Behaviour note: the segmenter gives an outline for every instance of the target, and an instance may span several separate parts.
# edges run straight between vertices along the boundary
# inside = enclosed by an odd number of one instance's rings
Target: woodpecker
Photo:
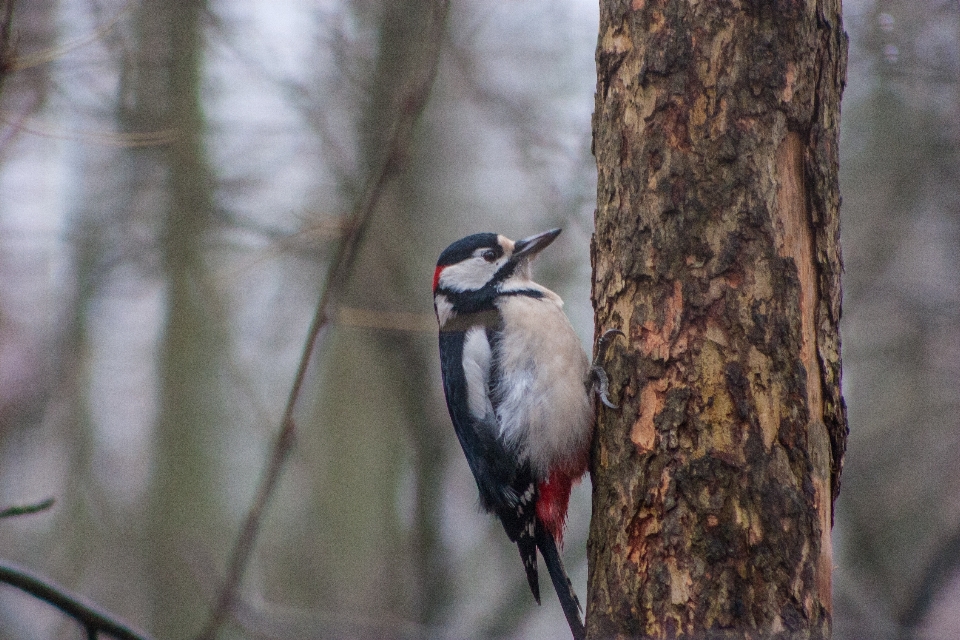
[[[452,422],[478,488],[481,508],[499,518],[509,539],[517,544],[533,597],[540,604],[537,558],[539,548],[575,639],[585,638],[580,606],[559,556],[571,488],[587,470],[594,419],[593,388],[607,406],[615,408],[607,396],[606,376],[601,368],[592,365],[563,310],[560,296],[530,279],[530,261],[557,238],[562,229],[555,229],[516,241],[494,233],[473,234],[453,243],[440,254],[433,280],[434,307],[439,326],[439,345],[444,392]]]

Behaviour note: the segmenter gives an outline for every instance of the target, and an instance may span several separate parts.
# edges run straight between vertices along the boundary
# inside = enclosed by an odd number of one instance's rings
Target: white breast
[[[522,295],[501,297],[498,303],[504,322],[504,331],[496,356],[500,374],[500,381],[494,391],[501,434],[505,440],[528,453],[534,473],[544,480],[550,469],[572,455],[582,455],[589,443],[593,422],[593,412],[586,384],[590,362],[562,309],[562,300],[552,292],[536,285],[546,296],[540,299]]]

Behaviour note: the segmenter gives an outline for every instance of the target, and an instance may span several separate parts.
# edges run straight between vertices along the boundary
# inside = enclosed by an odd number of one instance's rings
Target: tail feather
[[[516,541],[524,567],[528,581],[529,586],[537,604],[541,604],[538,575],[537,556],[537,543],[534,537],[530,535],[525,529],[518,537]]]
[[[571,630],[574,640],[585,640],[586,636],[584,625],[580,617],[582,610],[569,578],[563,566],[555,540],[551,533],[538,519],[536,526],[536,545],[540,550],[558,596],[563,611]]]

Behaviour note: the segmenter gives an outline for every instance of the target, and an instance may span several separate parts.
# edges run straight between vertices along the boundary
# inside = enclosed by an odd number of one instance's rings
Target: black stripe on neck
[[[479,290],[457,291],[446,288],[439,288],[435,295],[443,294],[451,304],[454,312],[458,315],[463,315],[496,310],[495,302],[498,297],[507,296],[522,296],[540,299],[544,297],[544,292],[536,289],[524,289],[504,291],[499,291],[495,283],[490,282]]]
[[[534,289],[522,289],[520,290],[514,290],[502,292],[499,294],[502,296],[523,296],[538,299],[543,299],[545,294],[542,291]]]

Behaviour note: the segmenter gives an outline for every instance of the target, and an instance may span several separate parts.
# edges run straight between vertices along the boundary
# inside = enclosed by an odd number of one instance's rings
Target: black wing
[[[463,367],[463,353],[466,331],[441,331],[439,339],[443,384],[449,413],[456,433],[478,487],[481,505],[485,510],[498,516],[510,540],[517,544],[532,593],[540,603],[536,551],[535,523],[536,513],[536,484],[527,461],[522,459],[498,437],[499,430],[494,413],[480,418],[473,416],[469,410],[466,378]]]

